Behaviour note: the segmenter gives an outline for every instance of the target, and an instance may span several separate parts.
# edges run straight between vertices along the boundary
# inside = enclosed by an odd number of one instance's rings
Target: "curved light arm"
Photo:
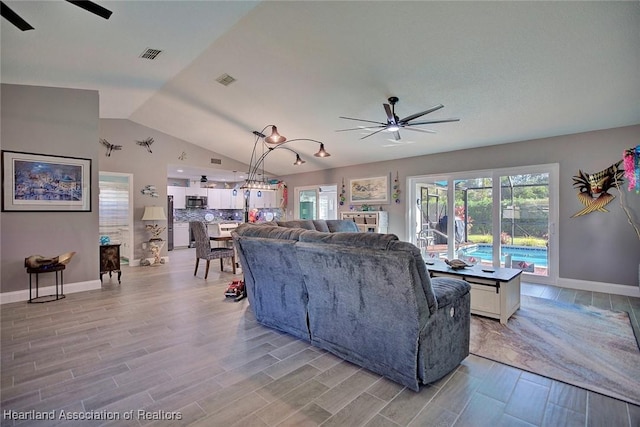
[[[299,154],[294,150],[283,145],[291,142],[302,141],[308,141],[320,144],[320,148],[318,152],[314,154],[317,157],[327,157],[331,155],[325,151],[323,142],[311,139],[303,138],[288,140],[273,147],[268,145],[263,140],[263,146],[268,149],[257,158],[257,152],[258,142],[262,139],[264,139],[264,130],[273,125],[268,125],[260,132],[253,132],[256,136],[256,141],[255,141],[250,162],[250,168],[248,174],[247,181],[256,181],[257,174],[263,164],[266,157],[273,151],[281,148],[290,151],[296,155],[296,161],[295,165],[304,163]]]

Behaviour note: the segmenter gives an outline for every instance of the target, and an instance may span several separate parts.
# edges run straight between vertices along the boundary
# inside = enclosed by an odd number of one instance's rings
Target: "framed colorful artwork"
[[[91,212],[91,159],[11,151],[2,150],[2,211],[82,211]]]

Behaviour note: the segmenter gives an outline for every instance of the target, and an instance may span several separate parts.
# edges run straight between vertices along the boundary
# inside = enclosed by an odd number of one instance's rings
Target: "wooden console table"
[[[431,277],[446,276],[463,279],[471,284],[471,313],[492,318],[499,319],[501,324],[506,325],[509,318],[520,306],[520,294],[521,290],[520,277],[523,270],[507,268],[489,268],[495,270],[494,272],[481,270],[488,267],[479,265],[457,270],[452,269],[443,261],[437,260],[431,265],[426,265]]]

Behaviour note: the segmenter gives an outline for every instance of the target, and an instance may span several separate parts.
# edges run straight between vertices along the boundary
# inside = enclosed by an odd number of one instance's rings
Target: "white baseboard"
[[[65,284],[63,286],[63,290],[64,294],[67,294],[92,290],[101,289],[101,284],[100,280],[92,280],[90,281],[80,282]],[[0,293],[0,305],[2,304],[25,301],[29,301],[29,289],[10,292]],[[55,285],[52,286],[40,287],[38,292],[40,296],[49,295],[55,295],[56,291]]]
[[[557,284],[560,287],[580,290],[591,291],[613,294],[636,297],[640,298],[640,287],[606,283],[563,278],[559,278]]]

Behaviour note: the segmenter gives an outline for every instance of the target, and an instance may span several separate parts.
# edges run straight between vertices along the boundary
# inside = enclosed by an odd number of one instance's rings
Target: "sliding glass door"
[[[519,168],[468,172],[434,176],[410,177],[408,186],[416,203],[410,214],[410,238],[421,250],[424,257],[439,258],[459,258],[471,263],[497,267],[520,268],[532,283],[555,283],[557,278],[557,243],[555,239],[555,225],[557,221],[558,165],[539,165]]]

